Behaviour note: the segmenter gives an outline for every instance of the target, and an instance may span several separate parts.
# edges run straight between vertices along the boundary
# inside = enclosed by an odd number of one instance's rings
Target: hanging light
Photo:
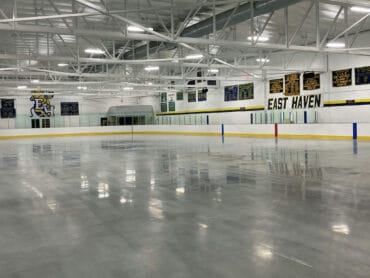
[[[146,69],[144,70],[149,71],[158,71],[159,70],[159,66],[148,66],[144,68]]]
[[[330,48],[343,48],[345,47],[345,43],[341,42],[328,42],[326,46]]]
[[[87,48],[86,50],[85,48],[85,53],[92,54],[101,55],[106,53],[102,50],[98,48]]]

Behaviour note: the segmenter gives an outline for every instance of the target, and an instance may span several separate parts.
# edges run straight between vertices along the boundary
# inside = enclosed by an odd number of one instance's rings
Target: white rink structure
[[[0,6],[0,278],[56,277],[143,277],[180,278],[227,277],[276,278],[315,277],[319,278],[368,277],[370,272],[370,185],[368,181],[370,148],[370,3],[366,0],[101,0],[2,0]]]

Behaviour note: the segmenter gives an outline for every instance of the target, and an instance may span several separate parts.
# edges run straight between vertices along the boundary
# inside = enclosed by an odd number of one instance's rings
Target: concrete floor
[[[195,137],[154,137],[136,136],[132,142],[131,137],[111,136],[112,137],[31,139],[0,141],[0,277],[54,278],[63,277],[126,277],[150,278],[217,277],[301,277],[370,277],[370,143],[313,141],[227,138],[224,145],[219,138]]]

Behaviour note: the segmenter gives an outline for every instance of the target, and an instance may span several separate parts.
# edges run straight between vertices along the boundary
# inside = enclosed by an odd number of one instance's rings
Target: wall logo
[[[41,117],[48,117],[55,116],[54,112],[55,110],[55,106],[51,105],[50,101],[53,97],[53,95],[32,95],[30,99],[30,101],[34,102],[33,106],[30,110],[31,115],[30,117],[36,116]]]

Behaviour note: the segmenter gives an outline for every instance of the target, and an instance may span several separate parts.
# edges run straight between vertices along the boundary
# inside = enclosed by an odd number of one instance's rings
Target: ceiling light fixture
[[[148,82],[149,87],[150,86],[154,84],[152,82]]]
[[[262,63],[268,63],[271,61],[267,58],[257,58],[256,61]]]
[[[356,12],[366,13],[370,13],[370,8],[360,7],[356,6],[352,6],[350,10]]]
[[[218,73],[219,71],[219,69],[208,69],[208,72],[211,73]]]
[[[146,31],[142,28],[137,26],[130,25],[132,26],[128,26],[127,29],[128,31],[133,32],[144,32]],[[151,27],[147,28],[149,30],[153,31],[153,28],[149,28]]]
[[[27,89],[27,86],[23,85],[19,85],[18,87],[17,85],[17,89],[22,90]]]
[[[33,79],[35,80],[31,80],[31,83],[37,83],[41,82],[37,79]]]
[[[87,87],[85,86],[78,86],[77,89],[80,90],[87,90]]]
[[[249,36],[247,39],[250,41],[254,40],[252,41],[265,42],[269,40],[269,38],[267,37],[261,36],[257,37],[259,36]]]
[[[144,68],[146,69],[144,70],[149,71],[158,71],[159,70],[159,66],[148,66]]]
[[[329,48],[343,48],[345,47],[345,43],[341,42],[330,42],[325,45]]]
[[[133,90],[133,87],[124,87],[123,90],[125,91],[129,91]]]
[[[69,65],[66,63],[58,63],[58,67],[65,67]]]
[[[191,60],[196,59],[200,59],[204,57],[202,54],[191,54],[193,55],[188,55],[184,58],[187,59]]]
[[[85,53],[92,54],[101,55],[106,53],[102,50],[98,48],[87,48],[86,50],[85,48]]]

